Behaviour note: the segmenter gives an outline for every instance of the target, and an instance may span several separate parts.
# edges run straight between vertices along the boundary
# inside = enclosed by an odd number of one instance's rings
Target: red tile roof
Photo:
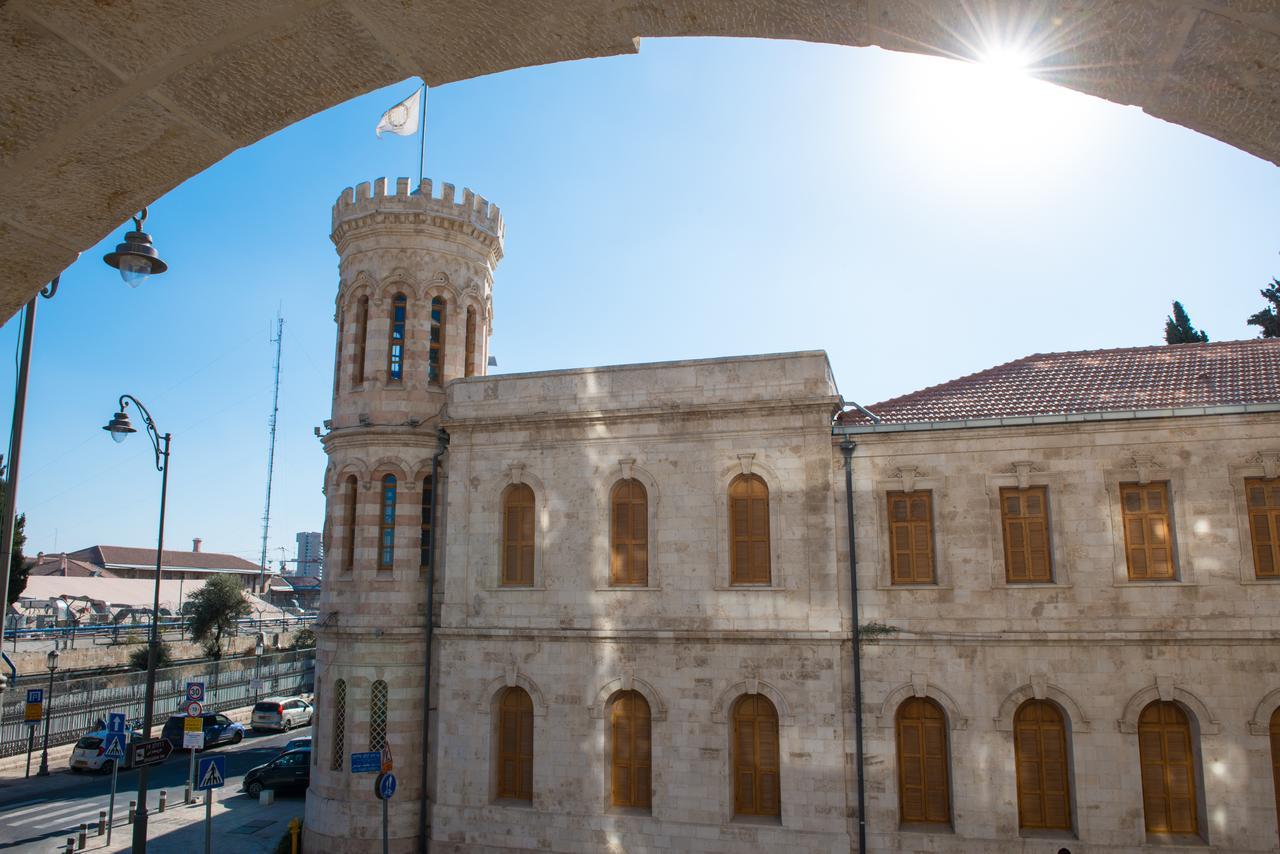
[[[45,576],[86,577],[116,577],[112,572],[92,563],[68,558],[66,554],[47,555],[37,560],[28,570],[28,575]]]
[[[258,572],[260,568],[257,564],[232,555],[212,552],[171,551],[166,549],[163,553],[163,567],[173,569],[197,569],[211,571]],[[96,545],[68,553],[68,557],[85,561],[99,566],[146,567],[155,565],[156,552],[154,548],[142,548]]]
[[[898,424],[1195,407],[1203,407],[1280,402],[1280,339],[1251,340],[1069,352],[1033,355],[867,407],[887,424]],[[841,422],[850,425],[870,424],[868,417],[852,409],[841,416]]]

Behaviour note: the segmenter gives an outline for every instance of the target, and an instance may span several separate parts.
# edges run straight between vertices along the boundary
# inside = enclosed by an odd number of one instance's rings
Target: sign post
[[[38,688],[27,689],[24,716],[24,720],[29,726],[27,759],[25,777],[29,778],[31,760],[34,744],[34,733],[37,725],[43,717],[43,688]]]
[[[121,713],[110,713],[108,717],[108,731],[107,746],[104,755],[112,760],[112,778],[109,803],[106,833],[106,844],[110,846],[114,820],[114,805],[117,789],[119,765],[125,758],[124,746],[126,741],[125,728],[125,715]]]
[[[225,756],[214,756],[200,759],[198,773],[197,791],[206,791],[205,842],[204,850],[205,854],[211,854],[211,829],[213,790],[225,786]]]
[[[389,801],[396,790],[396,779],[393,773],[383,772],[377,776],[375,783],[375,794],[382,803],[382,848],[383,854],[388,854],[389,849],[388,810]]]
[[[196,776],[196,753],[204,748],[203,720],[202,716],[203,708],[199,700],[189,699],[186,703],[184,708],[186,713],[183,724],[183,748],[190,751],[187,787],[187,793],[193,792]],[[188,698],[195,692],[203,696],[202,683],[188,683],[187,690]],[[189,803],[189,798],[184,798],[184,803]]]

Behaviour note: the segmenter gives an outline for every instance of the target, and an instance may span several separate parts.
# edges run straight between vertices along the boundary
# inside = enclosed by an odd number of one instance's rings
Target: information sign
[[[43,689],[36,688],[27,690],[24,716],[24,720],[29,723],[35,723],[40,721],[43,716]]]
[[[187,717],[183,719],[183,729],[184,733],[196,733],[203,732],[203,719],[199,717]]]
[[[169,741],[165,739],[145,739],[133,743],[131,747],[134,766],[157,764],[168,758],[173,748]]]
[[[382,752],[375,751],[370,752],[360,752],[352,753],[350,757],[351,761],[351,773],[380,773]]]
[[[183,748],[189,750],[204,750],[204,735],[203,731],[197,731],[195,732],[183,732]]]
[[[226,777],[225,764],[225,756],[218,755],[199,759],[196,790],[203,791],[224,786]]]

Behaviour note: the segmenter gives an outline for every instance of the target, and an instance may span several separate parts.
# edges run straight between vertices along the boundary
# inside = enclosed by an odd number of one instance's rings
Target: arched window
[[[1138,733],[1144,810],[1146,830],[1151,833],[1199,834],[1197,784],[1190,723],[1186,713],[1177,703],[1157,700],[1145,707],[1139,718]]]
[[[1055,704],[1042,700],[1029,700],[1018,707],[1014,720],[1015,756],[1020,828],[1026,829],[1055,829],[1068,830],[1072,829],[1066,730],[1063,714]]]
[[[762,694],[742,696],[734,705],[732,716],[732,734],[734,815],[765,816],[780,816],[779,748],[778,715],[772,702]]]
[[[518,686],[505,689],[499,701],[497,776],[496,797],[530,802],[532,798],[533,744],[534,731],[532,702],[528,694]]]
[[[430,568],[433,564],[433,525],[434,521],[432,517],[433,503],[433,478],[430,474],[423,479],[422,498],[422,510],[420,547],[421,551],[420,562],[420,567],[425,570]]]
[[[476,348],[476,310],[474,306],[468,306],[466,316],[465,341],[465,376],[469,377],[476,374],[475,352]]]
[[[333,732],[331,770],[339,771],[343,769],[345,746],[345,731],[347,711],[346,706],[346,684],[344,679],[338,679],[334,684]]]
[[[344,533],[343,552],[341,564],[341,569],[346,572],[351,572],[354,567],[358,484],[356,476],[347,476],[345,483],[345,500],[344,517],[342,521]]]
[[[502,586],[531,586],[534,582],[535,526],[534,519],[535,504],[533,490],[527,484],[512,484],[505,492],[502,499],[503,515],[503,531]]]
[[[905,701],[899,708],[896,716],[900,821],[904,823],[950,824],[949,762],[945,712],[931,699],[914,697]]]
[[[342,359],[344,342],[345,322],[345,311],[339,310],[338,315],[338,322],[334,377],[333,386],[333,394],[336,398],[340,390],[340,383],[342,367]]]
[[[379,539],[378,570],[389,570],[393,568],[394,552],[394,531],[397,493],[397,480],[395,476],[388,474],[382,480],[382,490],[381,511],[379,519]]]
[[[624,479],[615,484],[611,493],[611,556],[610,583],[614,585],[647,585],[648,525],[647,491],[637,479]]]
[[[610,706],[611,738],[611,776],[610,780],[611,802],[613,806],[649,809],[651,804],[651,718],[649,705],[642,695],[635,691],[625,691],[616,695]]]
[[[368,313],[369,301],[367,296],[363,296],[358,300],[357,310],[355,342],[353,385],[362,385],[365,378],[365,360],[367,340]]]
[[[1273,777],[1273,791],[1275,795],[1278,821],[1280,821],[1280,707],[1271,714],[1269,729],[1271,748],[1271,757]]]
[[[387,712],[388,690],[387,683],[382,680],[376,680],[372,685],[370,703],[370,751],[382,751],[386,745],[387,729]]]
[[[404,351],[406,338],[407,298],[403,293],[397,293],[392,300],[390,319],[390,330],[388,352],[388,379],[392,382],[400,382],[403,378]]]
[[[443,373],[445,354],[445,326],[446,300],[440,296],[432,297],[431,305],[429,358],[428,367],[428,383],[439,386],[443,384]]]
[[[732,584],[768,584],[771,580],[770,557],[769,504],[768,488],[763,479],[753,474],[742,474],[733,479],[729,488],[730,555]]]

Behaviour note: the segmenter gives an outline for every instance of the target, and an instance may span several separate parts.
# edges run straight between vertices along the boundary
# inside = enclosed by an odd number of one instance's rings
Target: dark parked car
[[[252,797],[257,798],[264,789],[301,791],[306,789],[310,783],[311,749],[308,747],[287,751],[266,764],[250,769],[243,778],[242,789]]]
[[[205,740],[204,749],[208,749],[224,743],[237,744],[244,738],[244,727],[240,724],[230,720],[226,715],[215,713],[202,714]],[[174,715],[167,720],[160,736],[169,741],[175,750],[182,749],[185,716]]]

